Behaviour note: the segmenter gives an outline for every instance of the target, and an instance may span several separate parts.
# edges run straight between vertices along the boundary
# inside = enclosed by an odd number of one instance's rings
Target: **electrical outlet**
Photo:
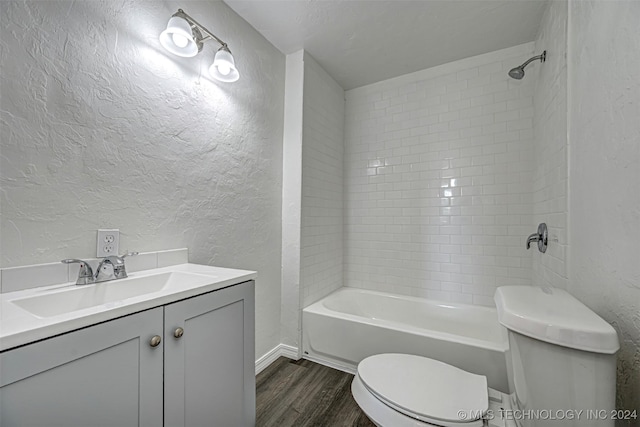
[[[101,258],[114,255],[118,255],[119,251],[119,229],[99,229],[97,232],[97,257]]]

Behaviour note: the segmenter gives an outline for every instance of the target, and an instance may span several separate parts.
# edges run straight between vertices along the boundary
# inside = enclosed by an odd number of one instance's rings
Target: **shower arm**
[[[540,55],[536,56],[529,59],[525,62],[519,67],[517,68],[521,68],[523,69],[530,63],[536,60],[540,60],[541,62],[545,62],[546,58],[546,50]]]

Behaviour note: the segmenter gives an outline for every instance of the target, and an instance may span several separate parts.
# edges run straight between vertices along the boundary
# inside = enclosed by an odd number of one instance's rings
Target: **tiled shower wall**
[[[304,85],[302,139],[302,171],[300,287],[303,307],[327,295],[343,285],[343,181],[344,91],[305,51],[304,58]]]
[[[533,122],[533,91],[535,74],[519,81],[508,78],[507,71],[532,56],[534,44],[522,45],[451,63],[352,90],[346,92],[345,127],[345,285],[446,300],[493,306],[493,297],[496,286],[531,283],[531,253],[524,249],[525,237],[532,232]]]

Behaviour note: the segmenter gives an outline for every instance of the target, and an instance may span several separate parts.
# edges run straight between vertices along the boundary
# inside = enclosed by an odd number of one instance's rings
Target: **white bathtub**
[[[353,373],[358,363],[369,355],[391,352],[415,354],[439,360],[473,373],[486,375],[490,387],[508,393],[506,366],[506,353],[508,349],[507,331],[498,323],[496,310],[491,308],[455,303],[440,302],[431,300],[352,288],[341,288],[323,299],[303,309],[303,353],[305,358],[332,366]]]

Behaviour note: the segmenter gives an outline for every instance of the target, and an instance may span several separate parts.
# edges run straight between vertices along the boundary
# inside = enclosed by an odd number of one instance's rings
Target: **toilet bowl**
[[[516,425],[525,427],[551,426],[572,427],[613,427],[614,421],[575,416],[561,419],[544,419],[543,414],[581,414],[596,410],[613,411],[615,400],[616,353],[619,348],[617,333],[608,323],[564,290],[529,286],[498,287],[495,296],[499,322],[507,329],[509,338],[508,369],[510,396],[487,387],[487,377],[470,373],[440,361],[408,354],[379,354],[361,360],[352,384],[352,393],[357,403],[368,417],[379,427],[479,427],[483,426],[510,427],[516,424],[513,413],[528,414]],[[537,418],[530,414],[542,414]]]
[[[407,427],[431,426],[448,427],[483,427],[483,417],[489,412],[490,402],[501,402],[504,394],[488,388],[486,377],[470,373],[439,361],[419,356],[404,354],[379,354],[364,359],[358,366],[357,373],[352,383],[352,393],[356,401],[370,419],[378,426]]]

